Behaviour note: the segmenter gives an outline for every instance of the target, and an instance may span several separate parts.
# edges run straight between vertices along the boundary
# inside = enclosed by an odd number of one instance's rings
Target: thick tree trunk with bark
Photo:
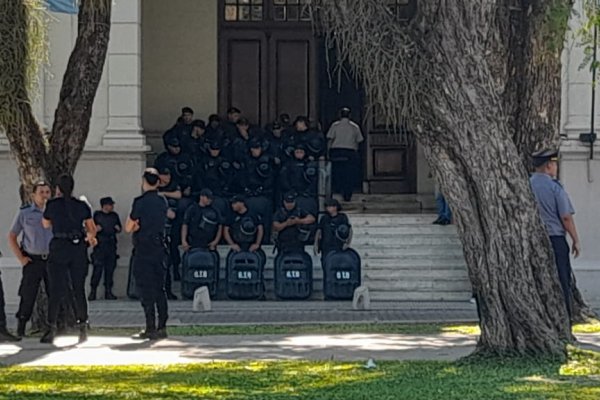
[[[30,38],[29,20],[33,5],[23,0],[0,0],[0,24],[4,51],[1,60],[12,60],[4,65],[0,64],[2,77],[0,91],[0,126],[4,128],[16,161],[23,190],[19,191],[22,201],[28,200],[32,186],[38,179],[45,179],[52,183],[63,173],[73,174],[84,147],[88,135],[93,104],[103,71],[108,47],[112,0],[82,0],[78,17],[78,35],[65,72],[52,130],[48,136],[42,132],[32,112],[28,91],[28,63],[37,61],[28,58]],[[47,297],[44,290],[39,293],[33,323],[40,329],[44,328],[47,311]],[[71,304],[66,304],[61,318],[68,327],[74,324],[74,316]]]
[[[507,39],[497,28],[500,8],[507,4],[504,0],[477,2],[470,0],[420,0],[418,13],[410,24],[402,26],[390,18],[384,5],[364,0],[347,0],[347,7],[360,14],[360,18],[333,8],[325,0],[317,3],[325,12],[323,22],[330,35],[344,50],[344,56],[354,66],[372,98],[391,101],[385,112],[392,110],[411,111],[400,116],[406,118],[425,150],[426,156],[455,214],[472,284],[479,301],[482,333],[478,348],[481,353],[565,356],[565,343],[570,340],[569,324],[550,244],[539,216],[519,149],[526,151],[528,137],[522,139],[523,145],[515,145],[515,137],[521,140],[514,128],[520,118],[530,118],[519,110],[534,105],[533,115],[542,108],[545,97],[536,93],[543,74],[531,89],[520,86],[507,87],[508,75],[525,73],[509,69],[506,56],[502,63],[490,62],[490,52],[506,51]],[[515,93],[537,97],[515,105],[503,97],[506,90],[514,100]],[[550,131],[543,115],[539,113],[531,117]],[[415,82],[407,82],[402,78],[408,74]],[[564,31],[555,34],[564,38]],[[508,113],[515,113],[512,121]],[[377,60],[371,63],[364,58]],[[377,25],[367,21],[378,21]]]
[[[498,83],[486,59],[488,31],[496,14],[498,4],[491,1],[475,5],[469,0],[442,1],[422,1],[420,23],[433,28],[415,37],[420,49],[430,61],[432,75],[437,82],[424,106],[436,118],[422,119],[418,137],[427,149],[426,153],[455,214],[473,286],[479,302],[482,332],[479,347],[483,352],[529,354],[564,354],[564,343],[570,339],[570,328],[548,237],[541,222],[519,151],[513,140],[515,135],[507,120],[503,99],[498,94]],[[533,98],[530,103],[544,100]]]

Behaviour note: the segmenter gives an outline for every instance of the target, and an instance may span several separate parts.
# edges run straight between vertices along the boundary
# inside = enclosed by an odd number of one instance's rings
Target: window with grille
[[[408,20],[413,16],[416,11],[416,0],[385,0],[387,6],[392,14],[401,20]]]
[[[310,21],[311,17],[309,8],[307,4],[309,0],[272,0],[272,17],[274,21]]]
[[[225,9],[224,18],[226,22],[247,21],[264,21],[264,7],[263,0],[225,0]]]

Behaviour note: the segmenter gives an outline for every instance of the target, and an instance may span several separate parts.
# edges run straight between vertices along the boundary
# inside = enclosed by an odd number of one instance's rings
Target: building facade
[[[309,115],[326,127],[334,120],[339,106],[351,106],[355,119],[362,121],[366,140],[363,152],[363,191],[370,193],[402,193],[431,194],[434,188],[427,164],[418,145],[397,139],[376,116],[376,107],[369,107],[368,101],[350,77],[339,78],[330,74],[331,53],[313,32],[309,19],[300,6],[304,1],[277,0],[115,0],[111,38],[105,70],[96,98],[86,149],[76,171],[76,193],[85,194],[96,208],[100,197],[111,194],[117,201],[117,211],[125,218],[132,200],[140,191],[140,173],[154,153],[160,150],[162,133],[174,124],[182,106],[192,106],[198,118],[206,120],[209,114],[223,114],[229,106],[237,106],[255,123],[265,124],[284,112],[293,115]],[[590,160],[590,147],[579,141],[579,133],[589,132],[591,79],[589,71],[579,69],[584,52],[570,39],[563,57],[564,64],[561,132],[565,137],[562,147],[561,179],[572,196],[577,213],[576,219],[583,242],[583,256],[574,263],[579,275],[600,273],[600,212],[600,159]],[[50,28],[50,63],[42,73],[39,93],[35,98],[34,109],[43,127],[51,127],[64,71],[77,34],[77,16],[53,13]],[[5,138],[0,135],[0,183],[4,189],[0,194],[0,226],[6,232],[19,205],[17,172]],[[396,0],[392,5],[401,17],[412,12],[410,1]],[[126,265],[130,246],[125,238],[120,245],[121,263]],[[15,260],[9,257],[0,260],[2,267],[16,266]],[[5,241],[0,241],[0,251],[9,255]],[[573,20],[573,28],[580,22]]]

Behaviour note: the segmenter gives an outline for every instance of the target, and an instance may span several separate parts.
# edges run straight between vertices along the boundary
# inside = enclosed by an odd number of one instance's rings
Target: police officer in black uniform
[[[320,219],[315,237],[315,255],[321,253],[322,257],[322,264],[327,254],[333,251],[339,251],[346,250],[350,245],[352,237],[352,229],[348,219],[347,215],[341,212],[342,209],[340,204],[336,199],[330,198],[325,201],[326,212]]]
[[[158,172],[151,167],[144,172],[142,186],[144,194],[134,200],[131,213],[127,220],[125,230],[129,233],[133,233],[133,241],[135,249],[133,261],[133,272],[140,296],[146,319],[146,328],[136,337],[153,340],[167,337],[166,323],[168,318],[168,305],[165,290],[166,254],[165,229],[168,220],[175,217],[174,212],[169,209],[166,199],[158,193],[158,189],[160,178]],[[155,318],[158,311],[158,324]]]
[[[116,296],[112,293],[113,283],[113,277],[117,261],[117,234],[121,233],[122,228],[119,216],[114,210],[114,200],[110,197],[105,197],[100,200],[101,210],[96,211],[93,216],[97,229],[97,236],[98,244],[94,249],[92,256],[93,271],[90,283],[91,289],[87,300],[94,301],[97,297],[97,287],[104,272],[105,300],[117,300]]]
[[[52,343],[55,337],[57,328],[57,319],[60,305],[69,293],[73,293],[76,318],[79,326],[79,343],[87,340],[88,307],[85,294],[85,281],[88,270],[87,244],[93,247],[97,244],[96,235],[96,229],[89,206],[84,202],[73,198],[74,179],[69,175],[63,175],[58,178],[56,190],[56,198],[48,202],[44,213],[42,222],[44,227],[52,227],[53,237],[51,242],[47,267],[50,286],[49,294],[48,317],[49,329],[41,339],[41,343]]]
[[[193,128],[193,120],[194,114],[193,110],[189,107],[183,107],[181,111],[181,116],[177,120],[174,126],[168,130],[163,134],[163,143],[166,149],[168,147],[168,143],[171,139],[176,138],[181,142],[187,140],[191,135]]]
[[[237,123],[242,118],[242,114],[241,110],[235,107],[230,107],[227,111],[227,120],[222,125],[224,132],[225,137],[229,139],[229,140],[233,140],[238,134]]]
[[[230,206],[227,199],[231,196],[235,194],[235,169],[231,162],[222,155],[221,144],[218,140],[209,144],[209,152],[203,163],[197,176],[194,192],[199,194],[200,190],[204,188],[208,188],[212,191],[214,196],[213,205],[220,213],[223,218],[227,218],[230,213]]]
[[[176,138],[170,138],[167,143],[167,150],[159,155],[154,162],[154,168],[160,171],[169,168],[173,180],[179,185],[184,196],[188,197],[191,196],[191,189],[195,165],[191,153],[183,152],[180,140]]]
[[[264,225],[259,215],[248,208],[244,199],[239,196],[234,196],[231,201],[231,207],[233,212],[225,226],[223,232],[225,240],[231,247],[233,252],[246,251],[255,252],[261,250],[261,245],[264,235]]]
[[[284,195],[282,207],[275,213],[273,220],[273,231],[278,233],[276,244],[278,251],[282,253],[295,252],[303,252],[305,244],[309,240],[312,228],[316,220],[314,215],[297,206],[296,201],[297,196],[295,192],[289,192]]]
[[[185,214],[184,220],[181,233],[182,241],[182,250],[187,251],[194,249],[199,249],[215,251],[222,236],[222,218],[220,214],[212,205],[214,195],[210,189],[203,189],[199,195],[199,202],[189,207]]]
[[[270,241],[271,224],[273,211],[273,198],[275,174],[275,162],[269,155],[264,153],[263,145],[259,139],[253,137],[248,144],[250,148],[244,162],[244,175],[242,181],[244,185],[244,193],[246,197],[246,202],[250,210],[260,215],[265,227],[264,244]]]
[[[318,215],[318,175],[319,171],[317,162],[306,160],[306,147],[302,144],[297,144],[294,151],[294,159],[286,164],[282,169],[279,175],[281,189],[284,193],[292,191],[297,193],[297,200],[299,207],[314,215]]]
[[[179,250],[180,240],[180,221],[184,220],[182,215],[185,211],[185,207],[181,203],[185,201],[180,186],[173,179],[169,168],[163,167],[159,172],[159,181],[158,192],[166,198],[169,208],[175,217],[172,219],[167,219],[165,229],[165,237],[168,249],[166,281],[165,285],[168,299],[171,300],[177,300],[177,296],[172,291],[172,280],[179,281],[180,277],[179,268],[181,261]]]

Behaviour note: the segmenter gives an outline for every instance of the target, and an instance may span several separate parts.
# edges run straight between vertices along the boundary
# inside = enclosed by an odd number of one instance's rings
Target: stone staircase
[[[412,215],[358,214],[350,216],[354,232],[353,247],[361,254],[363,273],[363,284],[369,288],[372,301],[468,301],[472,295],[461,245],[454,226],[439,226],[430,224],[436,217],[432,214],[424,214]]]
[[[372,301],[390,302],[407,301],[466,301],[470,299],[471,293],[461,246],[454,226],[439,226],[430,224],[435,218],[435,214],[411,214],[349,213],[354,232],[352,247],[360,254],[362,260],[363,284],[369,288]],[[320,257],[313,256],[313,295],[310,300],[323,300],[323,275],[320,263]],[[264,250],[267,255],[267,263],[265,269],[266,300],[275,300],[273,289],[273,261],[272,246],[264,246]],[[119,266],[115,273],[115,292],[120,297],[125,297],[125,285],[127,281],[127,264]],[[225,299],[225,258],[229,250],[227,246],[220,246],[221,263],[219,293],[218,299]],[[306,250],[312,257],[312,247],[307,246]],[[178,293],[179,284],[175,282],[174,287]],[[129,260],[121,259],[120,264]]]

